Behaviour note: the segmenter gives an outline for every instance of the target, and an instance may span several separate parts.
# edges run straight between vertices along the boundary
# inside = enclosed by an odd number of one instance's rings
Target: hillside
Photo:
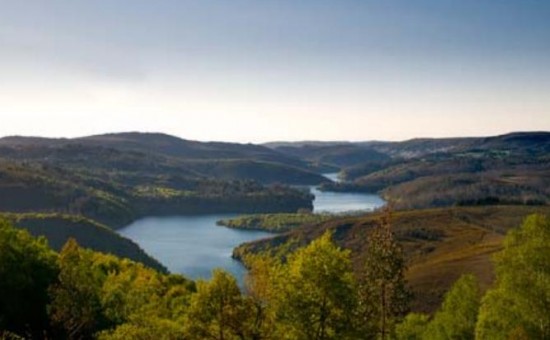
[[[384,161],[365,163],[346,168],[341,172],[346,182],[338,183],[327,183],[322,185],[323,190],[334,191],[355,191],[380,193],[398,209],[423,208],[459,205],[502,204],[515,204],[542,205],[550,203],[550,193],[547,189],[550,182],[550,133],[542,132],[517,133],[493,137],[473,139],[466,139],[443,151],[427,154],[420,157],[402,158],[394,158]],[[402,142],[409,147],[418,146],[419,141]],[[447,141],[441,140],[439,146],[444,145]],[[410,150],[405,147],[399,150]]]
[[[98,135],[73,139],[74,143],[80,143],[84,145],[92,145],[124,150],[128,150],[144,152],[155,154],[160,154],[177,158],[190,159],[246,159],[268,161],[298,166],[304,166],[300,160],[286,156],[263,146],[251,144],[243,144],[220,142],[203,142],[187,140],[172,136],[160,133],[148,133],[130,132],[128,133],[121,133]]]
[[[82,247],[91,249],[95,251],[112,254],[122,258],[127,258],[140,263],[164,273],[167,273],[167,269],[163,265],[143,251],[137,244],[130,240],[121,236],[107,227],[91,220],[80,216],[75,216],[51,213],[51,214],[28,213],[24,214],[4,213],[0,213],[0,218],[10,221],[16,226],[26,230],[35,237],[43,236],[48,240],[48,244],[56,251],[60,251],[67,241],[71,238],[75,239]]]
[[[146,254],[134,243],[107,229],[122,227],[143,216],[236,212],[240,213],[293,212],[301,208],[311,209],[312,198],[309,194],[277,183],[302,184],[315,184],[327,181],[324,177],[303,168],[303,163],[261,146],[221,143],[204,143],[188,141],[162,134],[124,133],[69,139],[56,139],[21,137],[8,137],[0,139],[0,213],[11,218],[34,234],[45,236],[57,251],[70,238],[74,238],[82,245],[97,251],[111,253],[134,260],[164,271],[164,267]]]
[[[533,154],[548,153],[550,149],[550,132],[541,131],[539,132],[516,132],[498,136],[484,137],[452,138],[419,138],[398,142],[376,141],[354,142],[321,142],[315,141],[293,142],[276,142],[263,144],[266,146],[284,154],[312,162],[325,162],[343,169],[368,163],[391,159],[404,160],[421,158],[429,155],[461,153],[469,151],[501,151]]]
[[[54,166],[63,166],[125,170],[135,169],[137,171],[158,174],[175,173],[192,177],[223,177],[231,180],[256,179],[264,183],[281,183],[309,185],[322,183],[327,180],[320,175],[310,171],[306,163],[298,159],[284,155],[265,147],[257,145],[213,142],[206,143],[186,140],[164,134],[142,133],[119,133],[71,139],[54,139],[27,137],[10,137],[0,138],[0,157],[15,160],[23,160],[43,163]],[[209,169],[208,174],[202,174],[205,168]]]
[[[502,206],[490,207],[465,207],[395,212],[392,217],[392,229],[403,247],[408,261],[407,279],[415,295],[413,311],[433,311],[440,303],[444,293],[448,290],[452,283],[464,273],[473,273],[479,278],[483,287],[488,287],[493,279],[492,265],[490,261],[491,255],[501,248],[501,242],[506,231],[521,224],[524,217],[534,212],[549,213],[550,207]],[[297,248],[305,246],[328,230],[333,233],[333,238],[338,245],[350,250],[356,272],[360,270],[362,257],[366,250],[366,240],[372,227],[378,223],[380,215],[375,213],[357,217],[340,218],[314,225],[308,225],[279,236],[242,245],[234,250],[234,257],[243,260],[248,253],[267,253],[277,256],[284,256]]]
[[[0,160],[0,211],[21,213],[30,212],[55,212],[82,215],[114,228],[121,227],[142,216],[157,215],[190,214],[217,212],[235,212],[248,213],[271,212],[293,212],[300,208],[311,209],[312,198],[308,193],[282,186],[264,186],[252,181],[224,181],[206,178],[191,178],[168,173],[164,174],[156,174],[145,171],[128,172],[120,168],[110,170],[77,168],[47,165],[37,163],[4,161]]]
[[[390,157],[369,147],[364,147],[360,145],[352,144],[335,144],[333,145],[319,145],[285,146],[280,146],[275,149],[282,153],[305,160],[318,167],[344,168],[350,166],[367,162],[388,160]]]

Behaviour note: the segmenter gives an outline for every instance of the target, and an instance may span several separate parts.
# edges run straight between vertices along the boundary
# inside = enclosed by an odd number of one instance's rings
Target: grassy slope
[[[47,239],[50,246],[58,252],[69,238],[74,238],[82,247],[91,249],[95,251],[114,254],[119,257],[127,258],[139,262],[163,272],[167,272],[166,268],[156,260],[143,251],[137,244],[130,240],[121,236],[107,227],[84,217],[52,213],[47,214],[31,213],[18,214],[12,213],[1,213],[0,218],[4,218],[11,221],[18,227],[26,229],[34,236],[43,236]]]
[[[526,215],[536,212],[550,214],[550,207],[508,206],[493,206],[489,207],[460,207],[396,212],[393,216],[393,228],[405,251],[409,266],[407,278],[415,294],[412,310],[432,312],[439,305],[443,295],[454,281],[463,273],[471,272],[478,276],[484,288],[490,284],[493,278],[493,273],[490,258],[492,254],[500,249],[503,236],[508,229],[518,226]],[[338,244],[351,250],[355,269],[359,271],[361,264],[361,257],[365,250],[369,231],[377,222],[379,217],[376,213],[358,217],[342,218],[311,226],[306,226],[273,238],[249,243],[238,247],[233,254],[238,258],[242,258],[248,253],[268,252],[280,256],[308,243],[328,230],[333,232],[333,237]]]
[[[384,197],[393,202],[395,206],[401,209],[411,209],[429,207],[448,206],[456,204],[461,205],[508,204],[544,205],[550,203],[550,169],[534,167],[530,169],[516,169],[512,168],[478,173],[458,173],[432,176],[420,177],[410,181],[391,186],[381,192]]]

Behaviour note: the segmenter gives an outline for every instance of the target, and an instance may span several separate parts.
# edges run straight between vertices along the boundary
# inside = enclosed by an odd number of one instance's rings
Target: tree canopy
[[[372,231],[363,277],[353,273],[348,250],[341,249],[332,240],[331,233],[326,233],[283,259],[257,255],[249,260],[250,270],[245,289],[240,288],[235,278],[223,270],[214,270],[212,280],[193,282],[180,275],[162,273],[135,262],[81,248],[74,240],[68,241],[59,254],[51,250],[43,239],[31,237],[28,233],[0,221],[0,338],[123,339],[300,339],[474,339],[544,339],[550,337],[550,218],[534,214],[527,219],[520,228],[509,233],[504,242],[504,249],[495,257],[496,281],[483,297],[476,279],[472,274],[461,277],[447,293],[440,308],[433,316],[414,313],[404,315],[407,293],[404,278],[404,260],[386,220]]]

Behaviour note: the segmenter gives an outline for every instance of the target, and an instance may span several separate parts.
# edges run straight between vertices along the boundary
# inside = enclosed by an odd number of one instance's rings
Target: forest
[[[550,0],[453,1],[205,0],[138,1],[134,0],[75,0],[0,1],[0,340],[550,340]]]
[[[187,141],[166,135],[128,133],[55,140],[14,137],[0,139],[0,291],[0,339],[130,339],[540,339],[549,338],[549,236],[548,147],[549,133],[514,134],[487,138],[329,144],[244,145]],[[220,226],[249,230],[266,230],[274,233],[273,237],[239,245],[232,253],[249,271],[244,284],[227,272],[216,268],[210,280],[194,280],[172,273],[133,242],[114,231],[140,217],[212,212],[252,214],[218,222]],[[313,194],[293,184],[320,185],[324,190],[377,192],[389,201],[386,211],[337,215],[311,213]],[[340,172],[340,181],[334,183],[318,173],[327,170]]]
[[[542,339],[550,337],[550,295],[550,217],[535,214],[526,218],[520,227],[510,230],[505,237],[503,249],[492,258],[497,272],[494,283],[483,292],[475,276],[470,274],[460,277],[445,295],[443,303],[432,315],[410,312],[411,295],[404,274],[408,266],[402,248],[392,232],[391,215],[384,214],[372,231],[359,274],[353,271],[350,252],[335,245],[329,232],[291,253],[283,260],[267,256],[254,256],[248,259],[250,272],[242,290],[233,276],[221,270],[215,270],[211,280],[193,282],[180,275],[162,273],[135,262],[81,248],[74,240],[68,241],[59,253],[49,248],[44,238],[34,238],[26,231],[16,229],[6,221],[0,223],[0,313],[0,327],[4,339],[36,338],[97,339],[410,339]]]
[[[392,156],[385,159],[375,158],[342,166],[341,175],[345,181],[337,183],[322,183],[321,188],[328,191],[351,191],[379,193],[387,200],[392,202],[395,209],[415,209],[461,205],[500,205],[505,204],[544,205],[550,203],[549,178],[550,159],[548,159],[550,133],[520,133],[484,138],[440,140],[414,140],[392,144],[388,143],[374,144],[364,148],[380,151]]]
[[[316,224],[335,218],[337,215],[324,213],[325,214],[314,214],[310,212],[301,211],[296,213],[259,214],[247,215],[239,216],[233,219],[221,220],[217,222],[218,225],[231,228],[250,230],[263,230],[276,233],[286,232],[305,225]]]

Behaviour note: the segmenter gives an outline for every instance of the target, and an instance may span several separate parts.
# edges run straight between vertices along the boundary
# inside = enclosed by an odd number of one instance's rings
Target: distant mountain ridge
[[[54,138],[11,136],[0,138],[0,146],[23,147],[36,146],[57,147],[65,145],[72,145],[97,146],[116,149],[120,150],[146,152],[187,159],[249,159],[284,162],[288,164],[303,165],[300,161],[286,156],[269,148],[260,145],[218,142],[201,142],[188,140],[162,133],[122,132],[74,138]]]
[[[430,138],[418,138],[402,141],[393,142],[387,141],[367,141],[361,142],[339,141],[330,142],[314,141],[284,142],[275,142],[262,144],[268,147],[285,154],[313,162],[319,162],[343,168],[369,161],[379,161],[383,158],[402,158],[406,159],[425,156],[430,154],[456,152],[463,152],[478,149],[519,150],[528,151],[530,148],[538,152],[550,152],[550,132],[544,131],[534,131],[532,132],[514,132],[501,135],[485,137]]]
[[[79,162],[88,166],[109,166],[115,168],[122,166],[134,166],[143,170],[143,162],[150,164],[149,168],[158,168],[160,172],[176,171],[181,174],[193,177],[218,177],[228,179],[252,179],[263,183],[318,184],[328,181],[322,176],[312,171],[306,162],[259,145],[216,142],[205,142],[191,141],[160,133],[144,133],[130,132],[90,136],[70,139],[63,138],[57,139],[15,136],[0,138],[0,157],[21,160],[46,161],[52,163],[72,163]],[[82,155],[95,155],[84,159]],[[213,162],[211,167],[207,166],[209,162]],[[204,168],[210,170],[205,173]],[[269,167],[271,171],[265,172]]]

